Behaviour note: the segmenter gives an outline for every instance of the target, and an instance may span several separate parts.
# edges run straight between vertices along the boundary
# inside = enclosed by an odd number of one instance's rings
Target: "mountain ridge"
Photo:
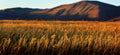
[[[9,8],[2,10],[0,10],[0,15],[1,13],[0,18],[0,19],[14,19],[19,18],[17,17],[24,15],[22,14],[26,14],[30,12],[36,11],[40,10],[39,11],[43,9],[38,9],[26,8],[16,7],[14,8]],[[1,18],[1,17],[2,17],[3,18]]]
[[[107,21],[120,16],[120,6],[116,6],[109,4],[97,1],[82,1],[74,3],[70,4],[67,4],[55,7],[51,9],[37,9],[39,10],[23,13],[22,14],[22,15],[15,17],[17,18],[12,18],[14,19],[18,18],[18,19],[33,20],[37,19],[38,20],[73,20],[80,21],[78,20],[93,21]]]
[[[98,18],[98,20],[102,19],[100,20],[106,20],[114,18],[115,15],[115,17],[118,16],[120,15],[117,13],[116,9],[117,11],[117,6],[115,6],[108,4],[97,1],[82,1],[80,2],[79,2],[71,4],[63,5],[53,8],[49,10],[40,11],[39,13],[39,11],[30,13],[31,14],[38,14],[36,15],[41,14],[46,14],[51,15],[55,16],[53,15],[60,16],[75,16],[73,15],[77,16],[75,15],[84,16],[85,20],[86,19],[88,18],[90,20],[89,18],[93,18],[91,19],[92,21],[95,17],[97,21]],[[114,12],[110,12],[113,10],[115,10]],[[114,14],[109,14],[112,13]],[[105,18],[107,19],[104,19]]]

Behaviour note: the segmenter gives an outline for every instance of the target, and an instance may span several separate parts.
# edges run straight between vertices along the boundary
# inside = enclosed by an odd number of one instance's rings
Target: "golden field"
[[[1,20],[0,23],[0,55],[120,55],[120,22],[97,22],[79,21],[35,21],[17,20]]]

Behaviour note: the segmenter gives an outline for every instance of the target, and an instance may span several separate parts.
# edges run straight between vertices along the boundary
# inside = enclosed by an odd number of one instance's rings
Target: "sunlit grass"
[[[14,20],[16,21],[10,20],[4,20],[0,21],[0,55],[120,55],[120,22],[96,22],[78,21],[66,21],[68,22],[62,21],[32,21]]]

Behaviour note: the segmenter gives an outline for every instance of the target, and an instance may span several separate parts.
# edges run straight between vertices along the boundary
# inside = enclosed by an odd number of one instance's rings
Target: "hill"
[[[52,8],[53,9],[25,9],[21,8],[23,9],[19,8],[9,9],[4,10],[4,14],[6,12],[8,16],[5,16],[8,17],[10,20],[10,18],[14,19],[18,19],[33,20],[37,20],[35,19],[40,20],[75,20],[80,21],[78,20],[93,21],[107,21],[120,16],[120,7],[105,3],[98,1],[82,1],[74,3],[70,4],[67,4]],[[7,18],[3,18],[5,19]]]
[[[43,19],[49,20],[53,20],[51,19],[56,20],[95,20],[104,21],[109,20],[118,16],[120,16],[119,11],[118,13],[119,10],[117,6],[112,5],[97,1],[83,1],[79,2],[71,4],[62,5],[48,10],[39,11],[31,12],[30,15],[31,17],[33,14],[33,19],[34,17],[40,19],[41,19],[41,15],[42,15],[42,19],[45,18]]]
[[[16,19],[21,17],[19,16],[23,16],[23,14],[26,14],[30,12],[39,11],[43,9],[37,9],[27,8],[23,8],[17,7],[15,8],[10,8],[2,10],[0,10],[0,19]]]

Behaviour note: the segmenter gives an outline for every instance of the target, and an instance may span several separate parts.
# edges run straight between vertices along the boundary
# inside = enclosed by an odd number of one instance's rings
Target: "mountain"
[[[120,21],[120,17],[115,17],[117,18],[114,18],[108,21]]]
[[[21,16],[23,16],[23,14],[26,14],[30,12],[39,11],[43,9],[36,9],[26,8],[22,8],[18,7],[16,8],[12,8],[1,10],[0,11],[0,19],[16,19],[20,17]]]
[[[120,6],[118,6],[118,11],[120,16]]]
[[[120,16],[113,18],[108,21],[120,21]],[[118,8],[119,16],[120,14],[120,5]]]
[[[2,13],[1,12],[3,11],[0,11],[0,19],[4,18],[3,17]]]
[[[28,9],[26,9],[26,12],[23,8],[21,9],[17,9],[19,10],[15,9],[11,10],[11,9],[4,10],[4,12],[8,13],[10,12],[11,14],[8,14],[11,16],[12,13],[13,17],[14,15],[17,16],[12,19],[18,19],[33,20],[37,20],[35,19],[40,20],[78,20],[76,21],[80,20],[93,21],[108,21],[120,16],[120,7],[118,6],[116,6],[109,4],[98,1],[81,1],[79,2],[74,3],[70,4],[67,4],[52,8],[53,9],[43,9],[42,10],[40,9],[35,10],[33,8],[32,11]],[[18,14],[20,15],[15,15]]]
[[[62,5],[51,9],[40,11],[31,12],[29,18],[31,15],[34,19],[34,17],[39,19],[43,18],[41,19],[50,20],[93,20],[104,21],[109,20],[118,16],[120,16],[120,12],[118,12],[120,9],[117,8],[119,7],[112,5],[97,1],[82,1],[80,2],[79,2],[71,4]]]

